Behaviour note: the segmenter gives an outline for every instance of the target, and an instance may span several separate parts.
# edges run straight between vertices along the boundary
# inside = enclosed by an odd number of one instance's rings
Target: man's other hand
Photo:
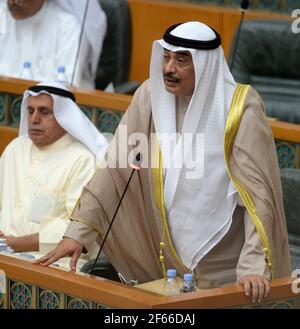
[[[25,252],[38,251],[39,249],[39,235],[40,234],[36,233],[35,234],[24,236],[17,237],[1,235],[3,236],[0,237],[6,239],[6,242],[9,247],[15,251],[13,252]]]
[[[61,258],[68,256],[72,257],[70,263],[70,267],[72,271],[76,271],[76,265],[79,258],[83,249],[83,245],[76,241],[70,238],[64,238],[57,246],[54,250],[51,251],[43,257],[39,259],[34,262],[36,264],[40,264],[45,266],[49,266],[50,265]]]
[[[247,296],[251,296],[252,303],[260,302],[269,295],[270,289],[270,285],[269,281],[262,276],[258,275],[246,275],[242,277],[241,277],[238,283],[243,285],[245,290],[245,295]]]

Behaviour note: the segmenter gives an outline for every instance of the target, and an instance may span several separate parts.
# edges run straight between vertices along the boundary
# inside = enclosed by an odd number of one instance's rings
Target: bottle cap
[[[29,61],[25,61],[23,64],[23,68],[31,68],[31,62]]]
[[[193,279],[193,274],[189,273],[184,274],[184,278],[183,276],[184,281],[192,281]]]
[[[57,68],[58,73],[65,73],[65,66],[58,66],[58,70]]]
[[[171,278],[175,278],[177,274],[176,269],[168,269],[167,273],[167,277]]]

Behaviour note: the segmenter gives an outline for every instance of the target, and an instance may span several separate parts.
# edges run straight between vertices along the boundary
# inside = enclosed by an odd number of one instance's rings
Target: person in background
[[[18,78],[25,78],[40,81],[56,81],[58,73],[58,68],[63,68],[66,77],[64,83],[87,89],[94,89],[95,72],[106,30],[106,17],[100,6],[96,0],[92,1],[89,5],[88,13],[77,61],[76,58],[79,45],[84,12],[78,3],[83,4],[83,1],[45,0],[7,0],[0,3],[6,17],[6,24],[5,33],[0,34],[0,75]],[[30,63],[31,74],[22,75],[24,63]]]
[[[44,253],[52,249],[61,239],[69,223],[69,217],[81,193],[83,187],[93,175],[96,169],[96,161],[103,157],[107,147],[107,143],[104,137],[82,112],[75,102],[74,95],[63,86],[56,83],[43,83],[28,89],[24,93],[21,108],[21,120],[19,132],[19,137],[14,140],[7,146],[0,159],[0,237],[5,239],[8,246],[16,252],[35,252]]]

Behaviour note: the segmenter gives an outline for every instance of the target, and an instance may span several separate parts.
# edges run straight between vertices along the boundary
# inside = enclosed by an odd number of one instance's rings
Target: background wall
[[[300,0],[251,0],[251,8],[257,10],[266,10],[270,11],[270,10],[278,12],[286,13],[290,13],[294,9],[300,8]],[[165,0],[172,2],[186,2],[202,4],[214,4],[221,5],[229,7],[239,7],[241,0],[209,0],[211,1],[205,0]]]
[[[193,20],[198,20],[211,26],[221,34],[222,40],[222,46],[227,58],[229,54],[233,37],[240,20],[240,12],[239,8],[225,7],[222,5],[208,5],[202,4],[202,0],[192,0],[200,2],[196,4],[186,0],[178,1],[134,0],[128,0],[130,7],[132,26],[132,50],[130,76],[130,80],[136,80],[141,82],[147,79],[149,75],[149,67],[151,54],[152,44],[154,40],[162,38],[163,34],[167,27],[175,23]],[[245,19],[289,19],[290,16],[278,13],[266,11],[249,10],[245,15]],[[208,3],[212,4],[214,2],[222,2],[227,0],[215,0]],[[239,3],[241,1],[234,0],[229,1]],[[265,0],[265,2],[274,2]]]

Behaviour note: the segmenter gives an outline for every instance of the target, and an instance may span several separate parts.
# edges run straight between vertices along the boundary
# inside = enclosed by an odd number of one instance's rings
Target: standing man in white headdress
[[[96,160],[102,159],[107,147],[106,140],[75,103],[74,95],[63,86],[56,83],[44,83],[32,87],[25,91],[21,107],[21,118],[19,136],[8,145],[0,159],[0,238],[6,239],[7,245],[16,252],[37,251],[44,253],[53,248],[61,239],[69,223],[69,217],[81,193],[82,187],[89,181],[96,169]]]
[[[111,146],[108,152],[108,168],[99,170],[85,188],[71,218],[72,222],[64,235],[64,240],[51,252],[38,262],[47,265],[67,254],[73,254],[71,265],[73,269],[82,250],[88,250],[96,237],[100,241],[107,229],[114,210],[130,174],[130,168],[114,168],[115,159],[119,163],[122,156],[127,157],[132,148],[120,149],[122,127],[126,126],[128,137],[139,132],[148,138],[148,143],[137,143],[144,159],[155,159],[151,166],[142,162],[142,169],[134,177],[121,206],[115,223],[103,249],[111,264],[128,280],[149,281],[164,277],[167,268],[175,268],[181,277],[186,272],[193,272],[199,288],[212,288],[237,283],[243,284],[247,295],[251,295],[253,302],[260,301],[269,294],[269,280],[290,275],[290,260],[281,189],[280,179],[274,140],[265,115],[261,98],[251,86],[237,85],[228,68],[223,52],[220,35],[210,27],[199,22],[189,22],[172,26],[165,32],[163,40],[154,41],[150,71],[150,81],[146,81],[136,93],[116,133],[119,153]],[[173,142],[169,137],[175,135]]]
[[[66,0],[24,0],[20,1],[14,0],[0,0],[0,6],[6,18],[5,23],[5,33],[0,34],[0,75],[18,78],[22,77],[22,68],[25,62],[31,62],[31,80],[44,81],[53,81],[57,79],[58,68],[64,67],[66,79],[65,84],[71,84],[77,87],[87,89],[93,89],[97,66],[106,30],[106,17],[97,0],[76,1]],[[85,8],[87,8],[87,15],[85,18]],[[28,74],[25,78],[29,79]]]

